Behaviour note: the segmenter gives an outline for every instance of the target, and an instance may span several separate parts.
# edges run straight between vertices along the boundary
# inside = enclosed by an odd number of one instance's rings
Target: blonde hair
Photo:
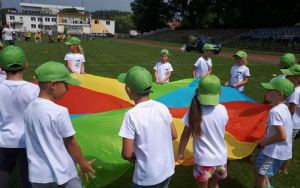
[[[77,46],[77,50],[80,54],[84,55],[83,48],[81,47],[82,46],[78,44]]]
[[[246,58],[241,58],[241,59],[244,63],[245,66],[248,62]]]

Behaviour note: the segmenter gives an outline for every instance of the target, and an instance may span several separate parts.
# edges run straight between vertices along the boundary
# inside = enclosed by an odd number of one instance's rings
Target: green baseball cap
[[[289,96],[295,91],[295,88],[292,82],[291,82],[287,79],[279,77],[269,83],[261,83],[262,86],[266,89],[274,89],[282,93],[288,97]]]
[[[76,45],[80,44],[81,41],[79,41],[81,40],[76,37],[72,37],[66,42],[64,43],[67,45],[71,45],[75,44]]]
[[[215,48],[210,44],[205,44],[202,49],[202,51],[207,50],[215,50]]]
[[[287,69],[280,69],[281,72],[286,75],[293,75],[300,76],[300,65],[296,64],[292,66]]]
[[[200,79],[198,87],[198,94],[199,102],[203,105],[213,105],[215,106],[219,104],[219,96],[221,87],[221,83],[219,78],[216,76],[212,74],[208,74]]]
[[[40,82],[45,82],[58,81],[62,81],[72,85],[78,85],[82,82],[78,80],[71,77],[70,73],[69,73],[64,65],[60,63],[52,61],[49,61],[39,66],[35,71],[36,77],[39,83]]]
[[[27,62],[27,60],[23,51],[21,48],[15,46],[9,45],[8,47],[4,48],[1,52],[0,59],[0,63],[1,67],[5,70],[11,71],[15,71],[22,70],[25,66]]]
[[[294,65],[296,61],[296,60],[295,56],[291,53],[287,53],[281,57],[279,64],[279,68],[282,69],[286,69]]]
[[[118,81],[122,83],[124,83],[133,91],[138,94],[145,94],[151,92],[150,90],[152,86],[152,76],[149,71],[142,67],[138,66],[133,66],[127,73],[123,73],[118,76]]]
[[[232,56],[235,57],[237,56],[241,58],[247,58],[247,53],[243,51],[238,51],[237,53]]]
[[[161,55],[168,55],[169,57],[169,51],[166,49],[164,49],[161,51]]]

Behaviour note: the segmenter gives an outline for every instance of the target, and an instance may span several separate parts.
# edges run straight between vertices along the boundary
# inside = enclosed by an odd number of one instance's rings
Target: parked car
[[[188,42],[185,46],[185,50],[189,52],[190,51],[196,51],[200,53],[202,53],[202,48],[205,44],[209,43],[210,44],[215,48],[214,53],[217,54],[220,52],[221,52],[221,44],[220,44],[212,39],[212,38],[207,35],[193,34],[192,34],[188,36]]]

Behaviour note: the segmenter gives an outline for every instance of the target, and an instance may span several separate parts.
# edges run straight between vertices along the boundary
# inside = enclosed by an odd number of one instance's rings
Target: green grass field
[[[91,41],[83,41],[82,46],[85,53],[86,64],[85,62],[86,73],[116,79],[119,74],[127,71],[134,65],[142,66],[154,73],[153,67],[160,59],[160,54],[161,48],[127,43],[110,39],[96,38],[95,42]],[[29,65],[28,69],[24,76],[26,81],[33,81],[34,70],[43,63],[52,60],[63,63],[65,54],[68,53],[68,47],[62,43],[58,43],[48,44],[48,40],[44,39],[41,43],[19,41],[16,45],[22,48],[26,55]],[[245,87],[245,95],[257,101],[262,101],[265,90],[260,85],[261,82],[269,82],[273,74],[279,74],[278,66],[272,64],[268,64],[250,61],[247,65],[249,67],[251,75],[249,81]],[[228,177],[224,180],[220,181],[220,187],[229,188],[252,188],[254,185],[254,177],[252,171],[252,167],[249,163],[249,157],[241,160],[228,161]],[[172,64],[174,71],[171,76],[170,81],[174,81],[192,77],[192,67],[201,54],[195,53],[182,52],[178,50],[170,50],[170,63]],[[272,185],[279,188],[295,188],[300,187],[300,179],[298,175],[300,174],[300,139],[297,139],[293,147],[293,158],[290,165],[288,175],[277,174],[270,180]],[[192,167],[176,166],[176,170],[173,176],[169,187],[176,187],[180,188],[189,187],[195,187],[195,181],[192,174]],[[230,78],[230,69],[234,64],[233,58],[227,58],[216,55],[212,55],[213,69],[212,73],[218,76],[224,84]],[[132,181],[133,167],[128,172],[106,187],[130,187]],[[20,187],[18,175],[16,170],[10,182],[10,188]],[[160,42],[155,44],[175,46],[181,46],[183,45],[163,43]],[[228,49],[228,51],[238,51],[233,49]],[[248,53],[255,53],[255,51],[249,51]],[[260,54],[263,52],[256,52]]]

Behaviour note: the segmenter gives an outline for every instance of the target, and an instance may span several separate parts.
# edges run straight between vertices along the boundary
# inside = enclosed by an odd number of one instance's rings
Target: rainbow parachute
[[[121,155],[122,143],[122,138],[118,134],[123,119],[124,113],[134,106],[133,101],[130,101],[124,90],[124,84],[120,83],[116,80],[87,74],[86,75],[72,74],[72,77],[81,80],[82,84],[79,86],[70,86],[69,91],[65,96],[63,100],[55,102],[68,108],[76,134],[75,135],[76,139],[80,145],[83,153],[86,160],[97,159],[92,165],[99,175],[94,180],[84,183],[86,187],[100,187],[108,184],[115,180],[129,169],[132,164],[122,159]],[[221,86],[222,93],[219,102],[226,106],[229,116],[229,121],[226,130],[225,140],[228,148],[228,159],[240,159],[250,155],[256,146],[258,141],[263,135],[265,131],[265,124],[267,117],[269,106],[257,103],[239,92],[235,88]],[[176,127],[178,135],[178,139],[173,141],[174,153],[176,159],[179,144],[180,136],[183,130],[184,126],[180,120],[187,111],[195,91],[198,85],[199,79],[193,79],[191,78],[168,83],[164,85],[158,85],[153,83],[152,92],[149,97],[166,105],[172,114],[174,123]],[[192,139],[190,139],[185,154],[186,162],[182,165],[189,165],[193,164]]]

